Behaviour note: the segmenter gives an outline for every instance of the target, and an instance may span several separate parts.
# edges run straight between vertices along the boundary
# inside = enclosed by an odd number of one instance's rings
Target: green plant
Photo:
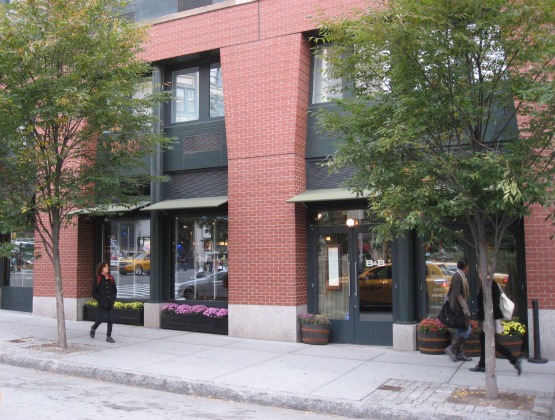
[[[124,302],[116,301],[114,304],[114,308],[116,309],[135,310],[143,310],[144,308],[144,303],[142,302]],[[98,302],[93,299],[86,302],[84,306],[92,307],[96,307],[98,306]]]
[[[522,337],[526,334],[526,329],[525,325],[515,320],[507,321],[502,321],[503,328],[503,332],[499,333],[499,335],[506,336],[512,335]]]
[[[331,323],[329,319],[323,315],[319,314],[312,314],[306,313],[308,314],[301,314],[297,316],[301,324],[312,324],[327,325],[331,325]]]
[[[424,333],[444,332],[448,332],[450,329],[443,324],[437,319],[435,318],[426,318],[421,320],[417,327],[417,332]]]

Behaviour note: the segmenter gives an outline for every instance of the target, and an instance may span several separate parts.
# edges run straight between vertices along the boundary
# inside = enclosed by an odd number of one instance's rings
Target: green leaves
[[[26,207],[51,214],[51,220],[69,222],[71,209],[82,204],[131,200],[128,196],[136,195],[142,186],[149,182],[149,167],[143,163],[156,145],[163,145],[169,141],[160,134],[152,134],[151,126],[157,122],[150,111],[165,98],[162,94],[153,94],[152,84],[144,92],[145,77],[150,71],[149,65],[138,57],[148,29],[118,17],[115,11],[122,10],[126,2],[118,0],[89,0],[78,2],[36,0],[31,2],[14,2],[1,10],[0,18],[0,138],[7,139],[9,159],[3,171],[13,173],[0,189],[15,194],[28,189],[37,199],[26,201]],[[21,197],[14,197],[14,201],[21,201]],[[112,133],[107,138],[103,133]],[[135,95],[139,91],[145,94]]]
[[[359,191],[366,189],[376,192],[369,202],[370,208],[383,219],[382,233],[396,235],[410,228],[424,229],[438,228],[447,220],[492,221],[502,213],[507,224],[528,214],[531,203],[551,203],[554,169],[553,156],[543,151],[552,150],[555,131],[554,121],[555,73],[555,28],[554,1],[509,2],[498,0],[464,0],[455,2],[442,0],[393,0],[375,9],[365,10],[341,19],[323,22],[323,41],[331,44],[327,58],[331,65],[330,75],[344,80],[346,96],[336,101],[341,111],[321,111],[318,120],[324,129],[338,135],[339,152],[334,156],[330,167],[354,166],[359,170],[348,185]],[[526,123],[516,127],[516,117],[526,117]],[[387,89],[373,90],[368,86],[387,86]]]

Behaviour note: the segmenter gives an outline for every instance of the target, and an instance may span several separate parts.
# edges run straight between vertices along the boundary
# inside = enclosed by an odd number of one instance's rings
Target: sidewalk
[[[14,365],[173,392],[360,418],[389,419],[507,419],[552,419],[554,414],[555,362],[535,365],[524,360],[522,377],[505,359],[497,359],[497,382],[503,400],[485,401],[476,395],[485,385],[485,375],[468,371],[476,362],[454,363],[445,356],[424,355],[417,352],[397,352],[388,347],[333,344],[314,346],[296,343],[254,340],[215,335],[153,329],[115,324],[113,334],[116,344],[105,342],[105,323],[100,326],[94,340],[89,337],[90,321],[66,321],[66,329],[70,348],[67,353],[56,350],[57,324],[55,319],[35,317],[28,313],[0,310],[0,363]]]

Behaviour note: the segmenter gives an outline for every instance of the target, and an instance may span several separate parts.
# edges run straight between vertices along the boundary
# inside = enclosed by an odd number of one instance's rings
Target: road
[[[331,416],[265,406],[189,396],[69,376],[0,364],[0,419],[34,420],[39,419],[73,420],[82,419],[126,419],[141,420],[182,418],[193,419],[256,419],[275,420],[279,419],[296,420],[327,420]],[[344,417],[334,417],[334,419],[344,419]]]

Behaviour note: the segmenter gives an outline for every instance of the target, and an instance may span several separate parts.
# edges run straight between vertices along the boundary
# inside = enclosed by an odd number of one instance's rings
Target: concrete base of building
[[[160,327],[161,312],[162,308],[166,303],[144,303],[144,326],[148,328],[155,328],[159,329]]]
[[[34,297],[33,299],[33,315],[49,318],[57,318],[56,303],[56,297]],[[64,298],[64,311],[66,320],[79,321],[83,320],[83,308],[85,304],[91,298]]]
[[[229,322],[228,327],[230,336],[263,340],[269,340],[295,342],[300,340],[300,331],[296,317],[301,313],[306,313],[307,309],[307,305],[295,306],[244,305],[234,305],[230,304],[228,307],[229,311]]]
[[[417,323],[406,324],[395,323],[393,326],[393,349],[399,351],[416,351],[417,347],[416,333]]]
[[[539,356],[544,359],[551,360],[555,360],[555,310],[540,309],[538,310],[539,316],[538,322],[539,328]],[[528,320],[529,332],[528,336],[529,344],[529,354],[530,358],[535,358],[534,327],[533,309],[528,309]]]

